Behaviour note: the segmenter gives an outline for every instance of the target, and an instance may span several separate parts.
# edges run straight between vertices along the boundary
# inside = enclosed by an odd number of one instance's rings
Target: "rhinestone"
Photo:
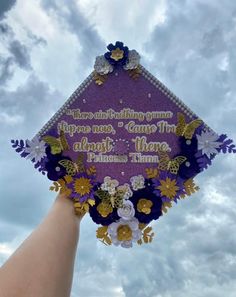
[[[148,98],[151,98],[151,93],[148,93]]]
[[[187,145],[191,145],[191,140],[187,140],[186,143]]]
[[[123,177],[125,173],[122,171],[121,174]]]
[[[86,99],[81,100],[84,102],[82,103],[86,103]]]
[[[60,167],[58,165],[55,169],[55,171],[59,172],[60,171]]]
[[[190,162],[186,161],[188,162],[185,163],[186,167],[190,167]]]

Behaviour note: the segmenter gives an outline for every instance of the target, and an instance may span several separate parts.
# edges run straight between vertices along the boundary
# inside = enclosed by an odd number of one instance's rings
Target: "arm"
[[[0,297],[69,297],[71,288],[73,274],[74,262],[79,235],[79,230],[81,218],[75,215],[73,203],[62,195],[58,195],[50,211],[44,220],[20,246],[0,269]]]

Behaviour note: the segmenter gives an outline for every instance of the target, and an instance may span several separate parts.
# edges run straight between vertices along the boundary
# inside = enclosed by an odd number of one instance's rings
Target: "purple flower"
[[[94,176],[89,176],[87,173],[83,172],[81,173],[77,173],[74,177],[73,175],[73,180],[72,182],[67,184],[67,187],[72,190],[71,191],[70,197],[73,199],[77,199],[78,201],[82,203],[89,199],[94,199],[94,188],[95,184],[94,180]]]
[[[106,53],[105,53],[104,57],[108,60],[111,65],[125,65],[126,61],[127,61],[128,57],[129,50],[127,46],[124,46],[122,42],[117,41],[115,44],[116,45],[110,44],[106,48],[110,51]]]
[[[160,196],[163,203],[166,202],[175,201],[177,204],[177,199],[179,199],[180,195],[184,194],[184,179],[167,171],[161,171],[161,172],[158,178],[152,179],[153,183],[154,190],[153,192],[158,196]],[[166,186],[170,186],[169,190]],[[166,192],[165,196],[162,194]],[[169,196],[169,197],[166,196],[170,195]]]
[[[117,213],[117,209],[115,208],[112,209],[114,210],[110,213],[105,217],[104,217],[98,212],[97,207],[101,202],[101,200],[95,193],[94,197],[95,201],[95,205],[94,206],[90,206],[89,211],[91,217],[94,222],[102,225],[107,226],[116,221],[120,219],[120,218]],[[94,189],[96,191],[98,188],[98,184]]]
[[[140,221],[138,222],[143,223],[147,224],[153,220],[157,220],[162,214],[162,200],[159,195],[156,195],[153,191],[152,180],[146,179],[145,182],[145,188],[135,191],[134,191],[132,196],[129,200],[132,202],[135,209],[135,217]],[[149,208],[145,207],[145,203]],[[146,211],[144,210],[149,209],[149,211],[144,212]],[[142,211],[142,207],[143,205],[143,209]]]
[[[63,177],[67,174],[66,168],[59,164],[59,161],[64,160],[71,160],[71,158],[64,156],[60,153],[61,154],[54,154],[56,155],[51,154],[51,150],[49,146],[46,149],[46,153],[47,157],[46,157],[44,165],[47,172],[47,176],[49,180],[56,181]]]

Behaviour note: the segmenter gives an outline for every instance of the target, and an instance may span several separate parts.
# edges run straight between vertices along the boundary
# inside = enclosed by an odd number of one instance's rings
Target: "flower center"
[[[153,206],[153,202],[151,200],[143,199],[145,198],[141,199],[138,202],[137,206],[137,210],[140,212],[142,212],[146,214],[150,214],[151,212],[151,207]]]
[[[58,165],[56,168],[55,166],[55,171],[59,172],[60,171],[60,167]]]
[[[120,241],[124,241],[133,239],[132,238],[132,231],[130,227],[128,226],[130,225],[122,225],[118,227],[117,232],[117,239]]]
[[[111,58],[116,61],[118,61],[123,58],[124,54],[124,51],[122,50],[119,49],[121,48],[117,48],[114,50],[112,50]]]

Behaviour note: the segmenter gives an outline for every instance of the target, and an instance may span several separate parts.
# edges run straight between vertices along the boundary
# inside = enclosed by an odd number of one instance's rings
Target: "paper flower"
[[[95,71],[100,74],[103,75],[110,73],[113,71],[113,66],[107,61],[103,55],[101,56],[96,57],[96,59],[94,67]]]
[[[136,50],[130,50],[128,54],[128,59],[127,63],[122,67],[126,70],[128,70],[137,68],[140,62],[140,56]]]
[[[46,144],[45,142],[41,140],[36,136],[31,140],[26,139],[26,145],[27,145],[24,150],[24,152],[28,154],[26,157],[26,159],[30,159],[32,161],[34,160],[35,163],[40,162],[45,156],[46,158],[46,151],[45,153],[46,148]]]
[[[176,184],[176,180],[168,177],[164,180],[160,180],[160,185],[156,188],[160,190],[160,192],[161,196],[165,196],[170,199],[173,199],[176,195],[179,188]]]
[[[51,154],[51,150],[49,146],[46,149],[46,157],[44,165],[46,172],[47,170],[47,175],[48,179],[53,180],[51,181],[56,181],[61,178],[65,176],[67,173],[66,168],[59,164],[59,161],[64,160],[72,160],[68,157],[64,156],[60,153],[61,154],[54,154],[56,155]]]
[[[124,219],[125,220],[130,220],[134,217],[135,211],[134,206],[133,208],[133,204],[132,202],[128,200],[124,200],[123,202],[123,206],[122,207],[117,209],[117,213],[119,216],[120,217]]]
[[[141,189],[145,187],[144,182],[145,184],[145,180],[143,176],[141,175],[136,175],[138,176],[134,176],[130,178],[131,185],[133,189],[133,190],[137,191],[135,190]]]
[[[192,155],[188,154],[190,155],[186,155],[187,159],[183,164],[181,164],[179,169],[178,174],[182,179],[188,179],[193,177],[197,175],[201,170],[201,168],[197,158],[197,155]],[[182,155],[184,155],[183,153]]]
[[[120,245],[125,248],[127,248],[132,247],[132,243],[137,241],[141,238],[142,234],[141,230],[139,228],[139,221],[135,218],[130,219],[132,220],[124,220],[122,217],[120,220],[109,225],[107,231],[109,235],[111,238],[113,244],[117,246]]]
[[[202,150],[202,154],[206,154],[207,157],[210,158],[212,154],[213,155],[218,153],[218,150],[216,149],[219,149],[222,143],[217,141],[219,137],[217,134],[211,131],[206,131],[208,132],[202,132],[201,135],[196,135],[198,142],[198,150]]]
[[[180,138],[179,136],[179,140],[181,151],[181,155],[189,156],[193,156],[198,150],[198,141],[195,135],[194,137],[193,135],[192,139],[186,139],[185,137],[181,136]]]
[[[102,202],[100,198],[94,194],[95,202],[94,206],[90,207],[89,212],[92,219],[95,223],[100,224],[106,226],[119,219],[119,217],[117,213],[117,209],[114,208],[113,207],[111,213],[110,210],[111,210],[110,206],[102,205],[101,204]],[[106,209],[103,208],[107,207],[106,208]]]
[[[135,191],[130,199],[134,206],[135,212],[135,217],[140,221],[138,222],[147,224],[151,222],[153,220],[157,220],[162,214],[162,200],[160,196],[156,195],[153,191],[154,190],[152,185],[147,186],[150,184],[149,180],[145,180],[145,188]]]
[[[110,214],[114,211],[113,210],[112,206],[108,203],[101,201],[97,206],[97,210],[100,215],[105,218]]]
[[[106,58],[111,65],[123,65],[126,63],[128,56],[128,51],[129,53],[128,47],[123,45],[123,42],[116,41],[115,45],[111,44],[108,45],[107,48],[110,51],[106,53],[105,53],[104,57]]]
[[[153,181],[154,193],[162,198],[162,202],[169,202],[173,201],[177,202],[177,199],[179,199],[180,195],[184,193],[184,187],[183,182],[185,181],[181,178],[166,171],[162,171],[159,177],[155,179],[151,180]]]
[[[104,181],[101,185],[101,189],[107,191],[110,195],[114,195],[116,191],[116,187],[120,184],[119,183],[117,180],[113,179],[110,178],[112,177],[107,176],[104,179]]]
[[[73,180],[71,183],[67,184],[68,188],[72,190],[70,197],[73,199],[78,199],[80,203],[84,202],[89,199],[94,199],[94,187],[95,185],[92,177],[88,176],[85,172],[77,174],[77,176],[73,178]]]
[[[123,199],[128,199],[133,195],[133,191],[131,189],[129,184],[127,183],[124,184],[117,187],[117,191],[121,192],[123,195]]]

